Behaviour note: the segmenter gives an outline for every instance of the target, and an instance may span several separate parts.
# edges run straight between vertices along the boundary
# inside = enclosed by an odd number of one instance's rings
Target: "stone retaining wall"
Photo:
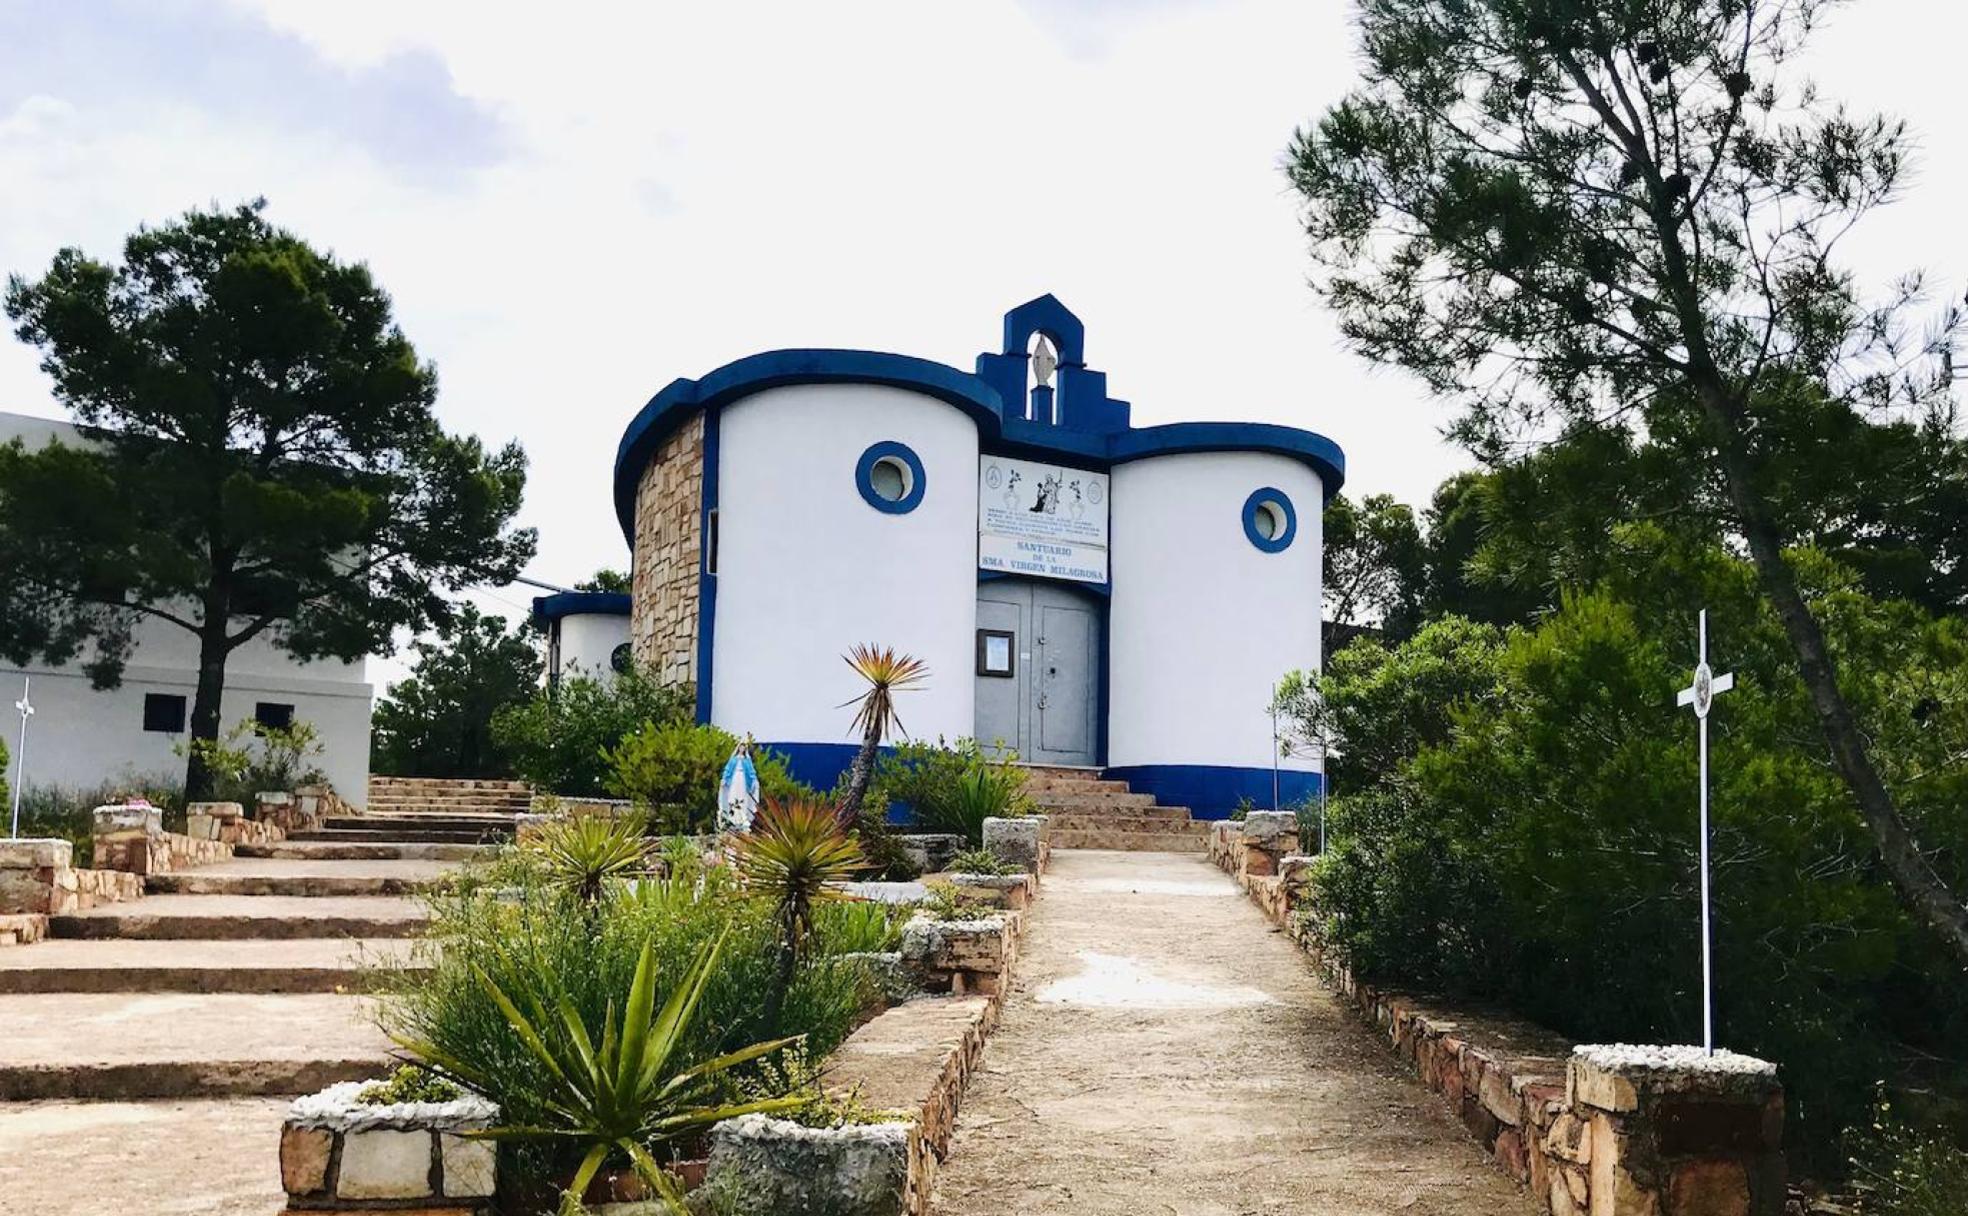
[[[0,946],[27,945],[43,940],[47,935],[48,921],[46,914],[15,913],[0,915]]]
[[[1304,879],[1312,859],[1295,855],[1296,826],[1288,834],[1270,813],[1253,813],[1245,822],[1213,824],[1207,852],[1307,953],[1331,986],[1351,999],[1428,1087],[1441,1095],[1501,1168],[1527,1185],[1542,1211],[1564,1216],[1774,1216],[1784,1205],[1783,1095],[1773,1064],[1723,1051],[1710,1056],[1693,1047],[1573,1045],[1547,1031],[1514,1018],[1436,1006],[1420,998],[1359,981],[1318,935]]]
[[[0,841],[0,916],[48,917],[81,911],[103,904],[140,898],[143,892],[142,880],[138,875],[103,869],[78,869],[72,866],[73,846],[66,840],[30,838]],[[33,921],[10,922],[15,945],[28,939],[25,935],[35,932]]]
[[[235,802],[201,802],[188,804],[186,835],[195,841],[217,841],[228,845],[277,843],[286,839],[287,831],[280,823],[267,817],[270,808],[265,801],[266,795],[261,795],[260,810],[262,817],[258,819],[246,819],[243,806]],[[293,801],[273,804],[271,809],[277,814],[281,811],[290,812],[284,817],[292,821]]]
[[[138,876],[176,871],[232,858],[233,844],[214,838],[200,838],[162,830],[161,811],[153,807],[109,805],[95,808],[93,816],[93,856],[98,867]],[[236,808],[236,804],[192,804],[187,813],[188,826],[194,826],[199,807],[229,806]]]

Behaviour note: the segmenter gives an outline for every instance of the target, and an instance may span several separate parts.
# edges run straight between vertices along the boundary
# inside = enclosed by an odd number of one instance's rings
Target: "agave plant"
[[[881,739],[890,734],[905,733],[894,705],[894,693],[919,689],[929,673],[926,663],[891,648],[863,644],[855,646],[843,659],[869,686],[861,696],[842,705],[857,707],[851,728],[860,732],[860,744],[850,769],[848,784],[837,809],[838,820],[845,826],[855,824],[872,777]]]
[[[842,827],[833,810],[817,800],[793,799],[767,802],[750,831],[735,839],[733,865],[748,887],[773,901],[780,934],[779,970],[766,1007],[768,1024],[774,1024],[795,972],[800,950],[812,928],[812,908],[816,902],[836,897],[831,885],[849,879],[867,866],[857,841]]]
[[[490,1139],[572,1141],[586,1150],[562,1198],[562,1213],[579,1212],[581,1198],[611,1155],[620,1154],[674,1213],[686,1212],[679,1183],[654,1159],[649,1147],[739,1115],[794,1110],[809,1100],[800,1096],[771,1097],[736,1103],[717,1101],[730,1087],[727,1071],[798,1043],[798,1037],[762,1042],[683,1069],[674,1061],[723,946],[723,935],[705,945],[660,1011],[655,1010],[656,968],[652,941],[644,944],[626,1001],[619,1011],[610,1003],[598,1043],[570,997],[563,991],[552,1009],[535,992],[524,993],[525,1010],[480,968],[478,978],[524,1047],[548,1073],[550,1086],[542,1104],[554,1121],[534,1126],[505,1126],[468,1134]],[[424,1041],[398,1037],[400,1046],[469,1088],[488,1094],[497,1088],[498,1079]]]
[[[620,816],[585,815],[557,820],[546,825],[527,848],[542,860],[551,882],[574,893],[584,904],[592,907],[599,901],[607,880],[644,868],[649,846],[644,834],[646,821],[639,815],[627,814]]]

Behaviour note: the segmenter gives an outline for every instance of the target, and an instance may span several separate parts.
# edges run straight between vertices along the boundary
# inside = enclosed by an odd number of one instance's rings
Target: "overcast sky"
[[[1338,0],[968,0],[964,3],[624,4],[235,0],[0,0],[0,270],[37,275],[64,244],[112,258],[127,230],[198,205],[267,196],[274,221],[373,270],[394,296],[403,329],[440,371],[443,422],[494,443],[517,437],[532,459],[524,521],[541,531],[536,577],[563,583],[629,560],[609,502],[613,451],[627,419],[662,385],[766,348],[829,345],[905,352],[963,367],[996,342],[1003,310],[1051,290],[1087,323],[1087,356],[1142,425],[1192,419],[1264,420],[1320,430],[1347,451],[1350,489],[1420,501],[1463,460],[1437,434],[1449,413],[1399,372],[1372,369],[1346,350],[1304,281],[1308,263],[1279,160],[1290,133],[1353,85],[1352,5]],[[1957,60],[1968,23],[1934,0],[1866,0],[1834,15],[1812,62],[1831,94],[1907,117],[1922,137],[1922,171],[1908,199],[1852,247],[1873,278],[1927,265],[1941,292],[1959,292],[1964,258],[1956,234],[1968,163]],[[32,349],[0,338],[0,409],[61,417]],[[475,598],[509,613],[533,593],[512,587]]]

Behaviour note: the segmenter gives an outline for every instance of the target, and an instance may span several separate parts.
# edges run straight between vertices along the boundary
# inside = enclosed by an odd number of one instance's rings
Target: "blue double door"
[[[1102,615],[1096,598],[1063,582],[995,578],[979,584],[977,610],[976,736],[982,744],[1015,750],[1021,760],[1041,764],[1092,766],[1097,760]]]

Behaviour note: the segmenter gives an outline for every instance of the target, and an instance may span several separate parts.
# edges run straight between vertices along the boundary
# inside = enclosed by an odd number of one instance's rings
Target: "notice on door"
[[[980,457],[978,562],[981,569],[1099,584],[1108,582],[1109,479],[1108,474],[989,455]]]

